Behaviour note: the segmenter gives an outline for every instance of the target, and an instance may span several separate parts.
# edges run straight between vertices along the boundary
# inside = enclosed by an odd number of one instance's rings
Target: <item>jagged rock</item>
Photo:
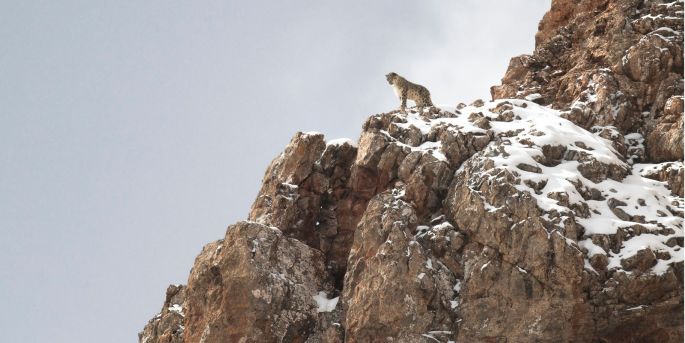
[[[184,327],[184,312],[183,312],[186,295],[186,287],[182,285],[171,285],[167,288],[166,297],[161,312],[154,316],[138,335],[139,342],[144,343],[183,343]]]
[[[476,107],[482,107],[484,105],[484,101],[481,99],[476,99],[471,105],[471,106]]]
[[[645,177],[655,180],[666,182],[673,195],[674,194],[683,197],[684,193],[683,188],[684,183],[685,169],[682,162],[667,162],[653,165],[645,165],[643,169],[640,170],[640,174]]]
[[[568,245],[564,234],[574,237],[576,232],[549,234],[534,198],[521,193],[512,185],[516,178],[513,173],[494,169],[491,160],[478,158],[468,163],[456,177],[445,203],[445,210],[457,226],[466,230],[472,243],[462,257],[466,261],[463,291],[461,295],[460,312],[463,316],[458,341],[483,341],[501,339],[509,339],[515,341],[549,341],[575,338],[581,340],[587,338],[578,333],[590,327],[588,308],[582,304],[582,256],[576,248]],[[481,173],[506,181],[500,183],[484,182]],[[564,294],[563,301],[556,296]]]
[[[598,313],[613,318],[602,327],[609,331],[622,329],[621,316],[612,310],[617,304],[648,304],[655,308],[672,308],[664,305],[683,295],[676,282],[682,273],[681,234],[683,199],[672,197],[662,183],[645,178],[670,176],[683,163],[665,165],[627,164],[621,154],[624,135],[606,126],[590,133],[563,119],[562,113],[518,100],[463,107],[461,115],[446,115],[428,119],[415,114],[386,113],[369,118],[357,149],[350,144],[326,144],[321,135],[299,134],[270,167],[253,210],[255,220],[283,225],[286,232],[256,223],[242,223],[227,232],[225,240],[205,247],[190,276],[184,319],[186,343],[201,340],[205,332],[251,338],[267,334],[270,341],[295,340],[312,342],[339,341],[371,341],[384,337],[417,343],[426,338],[474,341],[504,339],[519,341],[590,340],[604,335],[593,324]],[[239,321],[221,300],[228,287],[259,290],[259,294],[237,304],[244,311],[259,309],[245,318],[261,323],[259,313],[277,314],[280,321],[270,326],[242,323],[229,328],[214,323]],[[321,291],[332,296],[342,291],[342,307],[329,314],[315,315],[308,298]],[[316,265],[298,262],[287,268],[303,267],[315,274],[291,287],[279,275],[288,275],[278,261],[302,259]],[[661,297],[644,297],[626,286],[640,283],[653,288]],[[258,260],[260,250],[284,249],[279,259]],[[271,207],[264,199],[286,197],[286,210]],[[315,147],[316,154],[295,154],[301,145]],[[254,273],[256,280],[246,286],[241,275]],[[679,338],[674,326],[665,325],[660,329]],[[479,119],[491,122],[489,130],[474,125]],[[654,248],[648,255],[636,248],[645,243]],[[587,293],[594,288],[617,290],[609,293]],[[309,163],[308,168],[288,160],[300,158]],[[293,297],[293,304],[284,305],[284,293]],[[654,312],[643,311],[645,321],[655,318]],[[652,188],[652,197],[639,193]],[[534,318],[549,318],[544,323]]]
[[[249,219],[267,225],[278,227],[288,236],[296,238],[327,254],[327,265],[342,279],[349,249],[352,243],[353,231],[366,203],[366,199],[360,197],[361,189],[356,193],[350,190],[349,181],[360,180],[350,170],[357,154],[357,147],[350,141],[342,140],[326,144],[321,133],[297,133],[283,152],[274,160],[266,171],[261,189],[250,211]]]
[[[314,172],[315,164],[320,158],[326,147],[322,134],[297,133],[293,138],[283,153],[272,162],[265,174],[262,186],[250,212],[249,219],[255,221],[280,228],[287,234],[299,238],[304,241],[311,240],[315,225],[313,221],[318,213],[321,194],[328,188],[327,179],[320,173]],[[310,244],[316,244],[313,240]]]
[[[650,248],[640,250],[634,255],[628,258],[621,261],[621,265],[627,270],[635,270],[639,272],[643,272],[654,266],[657,262],[656,256]]]
[[[653,336],[630,331],[626,323],[660,321],[682,298],[682,213],[683,197],[674,197],[660,180],[670,180],[672,190],[681,179],[682,163],[629,165],[624,156],[634,144],[613,127],[600,127],[592,134],[563,118],[563,113],[518,99],[464,107],[459,116],[443,108],[433,120],[416,114],[384,113],[369,118],[357,148],[348,142],[326,143],[321,135],[299,134],[270,167],[252,213],[255,222],[243,222],[229,229],[225,239],[208,245],[198,257],[190,277],[183,309],[184,342],[211,342],[225,336],[249,341],[354,342],[377,341],[385,337],[404,342],[447,341],[547,341],[638,340]],[[668,341],[682,337],[681,322],[670,319],[652,327]],[[327,304],[337,295],[342,303],[330,312],[317,312],[315,297]],[[158,335],[151,323],[145,330],[150,343],[159,342]],[[284,208],[274,208],[266,199],[284,198]],[[313,147],[316,154],[299,154],[300,146]],[[479,119],[491,122],[488,130],[475,125]],[[639,304],[648,306],[644,311],[626,312]],[[308,168],[289,159],[308,161]],[[271,222],[284,226],[284,231],[272,226]],[[649,288],[649,295],[634,291]]]
[[[647,136],[646,143],[648,147],[647,154],[653,162],[671,161],[678,160],[683,158],[683,134],[684,130],[683,121],[683,114],[682,110],[679,115],[667,115],[661,118],[656,125],[653,131]]]
[[[550,10],[540,23],[536,39],[536,48],[532,55],[513,57],[501,85],[492,87],[491,92],[493,99],[515,98],[532,100],[552,106],[565,112],[565,117],[588,130],[593,126],[614,126],[624,134],[639,131],[646,139],[648,162],[681,160],[683,155],[682,124],[682,109],[665,120],[671,110],[665,108],[668,99],[683,96],[683,3],[679,1],[591,0],[554,0]]]
[[[207,245],[197,258],[189,277],[184,309],[185,315],[185,342],[201,342],[205,343],[233,341],[258,342],[305,342],[309,335],[317,329],[318,309],[314,296],[321,294],[334,295],[332,279],[326,269],[323,253],[285,235],[279,229],[252,222],[240,222],[228,228],[224,239]]]
[[[447,108],[436,107],[424,113],[395,111],[373,115],[365,122],[357,145],[348,140],[327,141],[319,133],[297,133],[282,153],[271,162],[247,221],[229,227],[224,239],[208,244],[195,261],[187,286],[170,286],[162,311],[142,330],[138,341],[147,343],[276,342],[681,342],[683,338],[683,136],[683,5],[682,1],[628,0],[553,0],[551,9],[542,20],[533,54],[513,58],[500,86],[491,89],[494,100]]]
[[[381,194],[372,199],[355,235],[355,239],[350,255],[343,296],[346,313],[346,342],[367,342],[378,341],[382,337],[389,337],[404,342],[425,342],[424,335],[434,331],[452,331],[455,315],[450,302],[453,298],[455,278],[448,268],[437,261],[414,239],[418,219],[412,206],[402,199],[404,191],[396,189]]]
[[[622,64],[623,70],[630,79],[634,81],[645,82],[651,82],[654,78],[658,78],[668,74],[676,62],[675,59],[682,55],[681,47],[671,40],[665,38],[657,31],[645,36],[627,50]]]

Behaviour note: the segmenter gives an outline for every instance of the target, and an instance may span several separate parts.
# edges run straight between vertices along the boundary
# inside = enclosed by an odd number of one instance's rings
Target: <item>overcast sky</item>
[[[453,104],[489,97],[489,86],[499,83],[512,56],[532,52],[537,23],[549,6],[549,0],[371,1],[122,1],[3,1],[0,5],[0,302],[0,335],[5,342],[137,342],[137,333],[161,307],[168,283],[185,283],[194,259],[205,243],[223,237],[226,226],[245,217],[269,162],[282,150],[296,131],[321,131],[331,138],[348,137],[356,140],[367,115],[394,109],[399,103],[383,76],[392,70],[430,88],[435,104]]]

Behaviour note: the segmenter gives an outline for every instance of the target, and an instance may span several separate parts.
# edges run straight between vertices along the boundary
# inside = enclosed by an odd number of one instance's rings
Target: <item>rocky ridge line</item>
[[[162,312],[151,320],[139,336],[141,342],[383,342],[426,342],[475,341],[680,342],[683,338],[683,249],[682,60],[662,65],[640,49],[652,49],[642,41],[662,31],[672,32],[664,55],[682,46],[682,2],[620,1],[556,1],[541,23],[536,51],[532,56],[514,58],[501,86],[493,88],[493,96],[520,98],[447,107],[421,114],[389,112],[368,118],[357,145],[349,140],[326,141],[320,133],[298,133],[269,167],[247,220],[228,227],[225,238],[207,245],[198,256],[186,286],[170,286]],[[623,67],[606,70],[608,62],[622,60],[628,50],[633,52],[638,75],[653,73],[642,81],[631,79]],[[596,41],[579,44],[589,33]]]

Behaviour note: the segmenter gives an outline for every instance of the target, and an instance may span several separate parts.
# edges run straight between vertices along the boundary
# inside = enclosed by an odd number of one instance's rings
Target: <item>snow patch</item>
[[[168,307],[168,310],[172,312],[175,312],[181,315],[182,316],[184,316],[184,313],[182,307],[178,304],[173,304],[172,306]]]
[[[330,312],[334,311],[338,303],[339,297],[331,298],[333,299],[328,299],[327,294],[321,290],[320,292],[312,297],[316,303],[318,308],[317,309],[317,313],[326,312]]]

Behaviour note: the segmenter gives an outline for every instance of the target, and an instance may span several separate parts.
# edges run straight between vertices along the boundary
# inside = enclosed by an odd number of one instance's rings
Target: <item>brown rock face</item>
[[[151,319],[141,332],[138,335],[140,343],[150,342],[179,343],[184,342],[183,336],[184,334],[184,318],[185,316],[183,311],[185,303],[186,286],[180,285],[172,285],[167,288],[165,301],[161,312]]]
[[[636,132],[647,138],[647,161],[654,162],[681,160],[683,155],[683,114],[682,105],[683,81],[683,3],[677,1],[609,0],[554,0],[550,10],[540,23],[534,53],[513,58],[500,86],[494,86],[491,90],[493,99],[512,98],[529,99],[562,110],[571,121],[587,129],[593,126],[614,126],[624,134]]]
[[[343,297],[346,311],[346,342],[375,342],[389,336],[404,342],[424,342],[426,334],[431,332],[452,333],[457,311],[450,305],[456,294],[453,288],[456,282],[455,273],[415,239],[416,227],[418,220],[413,206],[403,200],[403,189],[397,188],[379,195],[371,201],[355,235],[355,239],[349,259],[350,263],[346,277]]]
[[[534,54],[513,58],[501,85],[492,88],[494,101],[404,114],[397,111],[373,115],[365,122],[357,145],[348,140],[326,141],[321,133],[296,133],[284,151],[271,162],[247,220],[228,227],[225,237],[204,247],[191,270],[187,286],[170,286],[162,309],[139,334],[140,343],[285,342],[443,342],[683,342],[683,334],[683,145],[682,2],[623,0],[554,0],[550,11],[541,22]]]
[[[332,295],[334,289],[326,267],[323,253],[304,244],[298,240],[286,237],[280,230],[252,222],[241,222],[228,228],[224,240],[208,244],[197,258],[190,275],[186,295],[185,342],[218,342],[237,341],[258,342],[262,341],[303,342],[317,329],[317,304],[313,297],[321,292]]]
[[[651,156],[654,162],[673,161],[681,160],[683,157],[683,96],[672,96],[666,103],[663,115],[658,121],[655,127],[646,137],[647,152],[648,156]]]

